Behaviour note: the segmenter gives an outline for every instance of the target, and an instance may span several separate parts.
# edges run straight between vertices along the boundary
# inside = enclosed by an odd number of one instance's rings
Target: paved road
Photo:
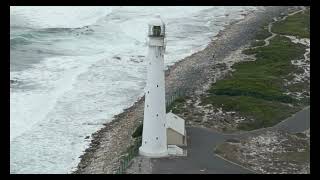
[[[303,131],[309,128],[310,128],[310,106],[308,106],[308,107],[300,111],[294,115],[295,116],[290,117],[284,121],[283,121],[275,126],[274,128],[288,131],[292,133],[299,132]]]
[[[235,135],[227,135],[212,131],[212,130],[204,128],[190,127],[187,128],[188,142],[188,148],[187,146],[188,153],[188,157],[175,157],[156,159],[151,159],[152,165],[152,173],[157,174],[249,174],[253,173],[253,172],[242,167],[226,161],[216,156],[213,151],[215,146],[220,143],[229,138],[251,136],[260,134],[267,130],[274,129],[278,129],[285,130],[291,132],[300,132],[310,128],[310,108],[308,107],[299,112],[273,127],[260,130],[253,132]]]
[[[177,174],[184,173],[209,173],[213,174],[217,173],[230,174],[235,173],[240,174],[247,173],[251,173],[251,172],[231,163],[228,162],[214,155],[214,147],[215,145],[224,141],[225,137],[222,135],[204,128],[189,127],[187,130],[189,138],[188,141],[188,156],[186,157],[165,158],[157,159],[152,159],[152,173],[166,173],[170,174],[172,173]],[[202,171],[199,170],[206,170]]]
[[[242,138],[250,136],[256,136],[268,130],[279,130],[286,131],[292,133],[301,132],[309,128],[310,128],[310,106],[308,106],[300,111],[284,120],[272,127],[260,129],[252,131],[239,134],[224,134],[226,138],[234,138],[239,137],[237,138]]]

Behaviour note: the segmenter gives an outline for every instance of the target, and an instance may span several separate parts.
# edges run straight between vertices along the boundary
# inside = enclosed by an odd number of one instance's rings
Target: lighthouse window
[[[153,30],[153,36],[160,36],[161,31],[161,27],[159,26],[154,26],[152,30]]]
[[[149,94],[149,90],[147,93]]]
[[[156,140],[158,140],[158,137],[156,137]]]
[[[158,88],[158,85],[157,86]]]
[[[158,114],[155,115],[158,117]]]

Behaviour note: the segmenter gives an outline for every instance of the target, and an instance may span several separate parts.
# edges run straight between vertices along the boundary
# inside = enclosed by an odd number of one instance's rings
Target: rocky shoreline
[[[218,74],[215,65],[220,62],[224,62],[225,58],[241,47],[247,45],[254,36],[258,28],[263,25],[266,21],[270,21],[273,17],[289,10],[291,7],[259,7],[259,10],[247,15],[245,19],[233,23],[229,25],[216,36],[216,40],[212,41],[204,50],[195,53],[178,62],[169,68],[166,72],[166,97],[170,97],[175,92],[179,89],[184,89],[191,96],[204,90],[210,82],[217,78],[223,78],[223,73]],[[134,105],[129,108],[125,109],[123,113],[115,116],[113,121],[104,125],[104,127],[92,135],[92,139],[89,148],[86,149],[84,154],[80,156],[81,160],[76,169],[73,173],[78,174],[107,174],[114,173],[114,169],[118,166],[118,160],[120,156],[133,142],[132,134],[143,118],[144,97],[141,97]]]

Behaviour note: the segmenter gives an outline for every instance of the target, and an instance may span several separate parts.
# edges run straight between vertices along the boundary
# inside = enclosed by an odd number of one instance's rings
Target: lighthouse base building
[[[167,128],[167,143],[168,145],[172,145],[183,146],[181,147],[187,146],[187,139],[185,125],[185,120],[176,115],[171,112],[170,112],[166,114]]]
[[[166,131],[167,149],[164,151],[159,151],[152,149],[145,151],[145,149],[140,148],[139,150],[139,154],[145,156],[155,158],[157,158],[169,156],[186,156],[187,154],[186,148],[187,146],[187,135],[185,127],[185,120],[171,112],[170,112],[166,114]]]
[[[176,115],[171,112],[170,112],[166,114],[167,130],[167,135],[168,153],[169,155],[184,156],[186,156],[187,151],[182,148],[185,148],[187,145],[187,136],[185,126],[185,120]]]

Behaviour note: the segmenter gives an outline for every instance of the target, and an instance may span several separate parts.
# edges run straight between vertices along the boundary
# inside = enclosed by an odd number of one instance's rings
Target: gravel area
[[[131,167],[130,165],[126,171],[126,174],[151,174],[152,172],[152,163],[150,158],[141,156],[136,156],[132,161]]]
[[[218,146],[218,154],[227,159],[238,163],[259,173],[266,174],[305,174],[310,173],[310,142],[309,129],[301,133],[289,133],[285,131],[267,131],[260,135],[246,138],[239,141],[226,142]]]

